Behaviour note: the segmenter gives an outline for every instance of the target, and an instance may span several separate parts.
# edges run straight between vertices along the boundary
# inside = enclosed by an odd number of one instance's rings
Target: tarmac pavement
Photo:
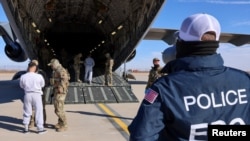
[[[68,130],[63,132],[56,132],[52,125],[57,124],[57,117],[54,112],[54,108],[53,105],[46,105],[47,122],[46,123],[50,126],[45,128],[48,132],[41,135],[36,133],[36,127],[31,128],[31,132],[28,134],[23,134],[22,114],[23,110],[22,108],[23,104],[20,100],[16,100],[5,102],[1,102],[0,105],[1,114],[0,115],[0,139],[4,141],[47,141],[51,141],[55,140],[62,141],[67,141],[71,140],[80,141],[128,141],[129,135],[127,127],[133,119],[144,96],[144,91],[148,75],[147,73],[135,73],[136,80],[129,80],[132,86],[133,91],[140,102],[136,103],[113,103],[83,104],[66,104],[65,109],[68,122]],[[12,74],[6,74],[0,73],[0,80],[7,80],[12,77]],[[0,95],[4,94],[2,93],[0,89]]]

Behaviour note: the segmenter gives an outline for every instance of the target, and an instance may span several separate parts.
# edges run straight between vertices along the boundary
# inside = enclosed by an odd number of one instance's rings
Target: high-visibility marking
[[[116,88],[113,88],[113,90],[114,90],[116,94],[120,101],[121,99],[122,101],[122,98],[120,94],[119,93]]]
[[[94,101],[94,97],[90,87],[88,87],[88,89],[91,101]]]
[[[73,88],[75,100],[76,103],[80,101],[78,101],[78,96],[77,87],[75,87]]]
[[[101,88],[101,92],[104,98],[104,100],[108,100],[107,95],[106,97],[105,92],[102,86]]]
[[[129,100],[133,100],[129,93],[128,92],[125,88],[126,87],[122,87],[123,91],[125,92],[129,99]]]
[[[97,104],[103,111],[109,115],[110,115],[110,117],[118,124],[116,125],[120,125],[118,126],[122,128],[121,129],[127,133],[129,136],[129,132],[127,128],[129,126],[125,125],[127,124],[125,123],[120,119],[115,116],[118,116],[114,114],[108,107],[101,103],[99,104]]]

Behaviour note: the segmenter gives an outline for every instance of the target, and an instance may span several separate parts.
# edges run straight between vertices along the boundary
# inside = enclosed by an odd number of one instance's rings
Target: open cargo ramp
[[[116,73],[113,73],[113,85],[111,86],[107,86],[103,85],[104,83],[104,75],[93,77],[93,81],[92,84],[84,83],[85,82],[80,83],[76,82],[71,82],[69,86],[68,93],[65,102],[65,104],[81,104],[102,103],[124,103],[139,102],[137,98],[134,94],[133,92],[130,84]],[[45,93],[46,101],[47,104],[52,104],[53,101],[51,95],[53,91],[53,90],[51,86],[50,87],[46,87]]]

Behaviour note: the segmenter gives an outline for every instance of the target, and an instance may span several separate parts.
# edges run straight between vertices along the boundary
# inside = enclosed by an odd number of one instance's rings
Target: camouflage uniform
[[[105,63],[105,85],[110,86],[112,86],[113,82],[112,74],[112,70],[114,63],[114,61],[111,57],[109,53],[105,54],[105,55],[107,59]]]
[[[146,89],[150,87],[155,80],[164,75],[165,74],[161,72],[162,68],[162,67],[159,66],[161,65],[154,65],[151,69],[148,76],[148,81],[146,87]],[[155,61],[159,61],[159,59],[158,58],[154,58],[153,61],[154,62]]]
[[[62,66],[57,59],[52,59],[50,63],[48,65],[52,67],[53,71],[52,77],[50,80],[51,85],[53,85],[54,103],[55,113],[58,117],[58,122],[55,126],[58,132],[63,131],[65,131],[67,128],[67,122],[65,113],[64,108],[64,104],[66,96],[68,91],[69,81],[69,75],[66,69],[62,67]]]
[[[77,54],[74,58],[74,64],[75,78],[76,83],[77,82],[81,82],[80,77],[80,71],[81,63],[82,65],[83,61],[81,61],[82,54],[81,53]]]

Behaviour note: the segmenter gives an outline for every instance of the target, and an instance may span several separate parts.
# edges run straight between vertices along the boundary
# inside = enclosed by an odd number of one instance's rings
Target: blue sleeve
[[[130,125],[129,125],[128,129],[130,133],[130,141],[157,141],[159,137],[160,132],[162,131],[165,125],[164,126],[163,119],[163,113],[161,109],[161,103],[159,100],[159,98],[155,98],[157,99],[152,104],[148,102],[145,100],[143,100],[141,105],[140,106],[137,114]]]

